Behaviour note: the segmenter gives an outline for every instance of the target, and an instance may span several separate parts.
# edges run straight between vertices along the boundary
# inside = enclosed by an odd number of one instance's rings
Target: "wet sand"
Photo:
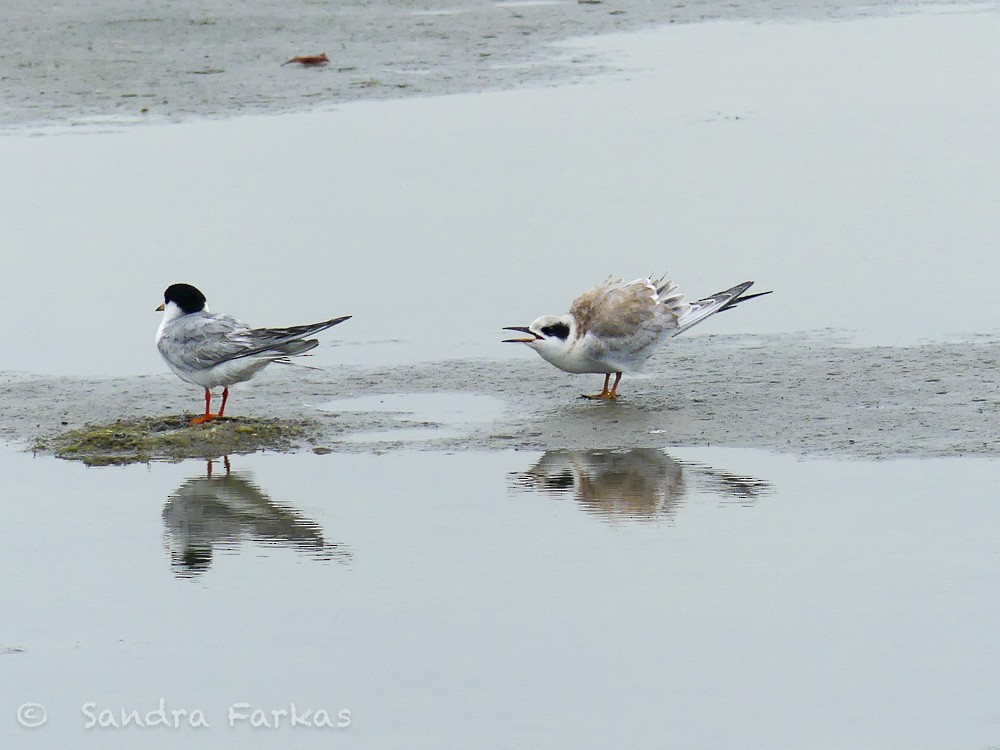
[[[288,371],[274,367],[232,394],[231,415],[314,420],[316,429],[304,447],[323,452],[350,453],[404,449],[440,451],[514,449],[526,450],[700,446],[750,447],[791,453],[870,458],[999,455],[1000,439],[995,428],[1000,411],[1000,347],[991,339],[908,347],[854,347],[831,345],[828,336],[818,333],[811,336],[707,336],[674,342],[657,353],[645,375],[624,377],[618,403],[597,403],[579,399],[580,393],[599,391],[601,376],[572,376],[559,372],[529,352],[513,351],[506,361],[455,361],[440,364]],[[166,375],[122,379],[4,378],[0,412],[3,437],[22,445],[91,423],[196,410],[203,404],[198,391]],[[428,396],[446,397],[450,393],[461,405],[448,414],[439,401],[427,407]],[[372,395],[401,394],[382,407]]]
[[[160,121],[306,109],[357,100],[432,95],[563,82],[583,74],[616,68],[615,59],[561,48],[556,44],[574,37],[635,30],[656,25],[720,19],[802,19],[847,18],[899,9],[897,2],[837,0],[741,4],[706,1],[667,4],[650,0],[579,2],[572,0],[481,2],[454,0],[424,3],[395,0],[359,3],[319,1],[292,5],[278,0],[141,3],[123,0],[53,6],[22,0],[9,0],[0,29],[0,80],[6,93],[0,102],[0,126],[105,122]],[[280,64],[293,56],[327,52],[331,62],[324,68],[308,69]]]

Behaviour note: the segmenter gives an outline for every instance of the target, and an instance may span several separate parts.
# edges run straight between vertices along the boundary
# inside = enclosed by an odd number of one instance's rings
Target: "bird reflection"
[[[727,500],[748,504],[771,491],[770,485],[762,480],[719,471],[700,464],[679,462],[658,449],[638,448],[626,451],[599,450],[579,451],[546,451],[531,468],[514,477],[518,486],[556,496],[572,495],[582,508],[609,521],[641,521],[664,520],[672,521],[689,490],[700,489],[720,495]]]
[[[348,562],[352,552],[344,545],[327,543],[317,522],[303,516],[293,509],[272,501],[246,472],[232,472],[228,458],[224,458],[224,472],[213,471],[213,461],[208,461],[206,475],[188,479],[169,496],[162,513],[166,545],[169,551],[172,569],[176,577],[193,578],[203,573],[210,567],[214,549],[235,549],[244,541],[293,548],[320,559]]]

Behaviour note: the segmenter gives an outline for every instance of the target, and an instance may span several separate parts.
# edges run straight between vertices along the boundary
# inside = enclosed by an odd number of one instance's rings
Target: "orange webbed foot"
[[[217,414],[206,414],[192,419],[189,423],[191,426],[203,424],[213,420],[217,419],[221,416]]]
[[[617,398],[617,388],[623,373],[616,373],[616,377],[613,385],[609,390],[610,380],[610,372],[605,377],[603,390],[599,393],[590,395],[582,393],[581,397],[590,400],[612,400]]]
[[[595,394],[581,394],[580,398],[591,400],[612,400],[618,398],[615,393],[608,391],[602,391],[601,393]]]

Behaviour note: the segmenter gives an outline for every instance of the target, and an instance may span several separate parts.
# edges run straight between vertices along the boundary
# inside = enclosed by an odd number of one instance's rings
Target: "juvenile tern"
[[[156,347],[172,371],[183,380],[205,388],[205,414],[192,420],[192,424],[199,424],[223,416],[229,393],[228,386],[248,380],[271,362],[291,364],[289,357],[307,352],[318,345],[318,340],[307,337],[345,321],[352,316],[344,316],[312,324],[282,328],[251,328],[234,317],[209,312],[204,294],[192,285],[180,283],[169,286],[164,293],[164,302],[156,309],[164,313],[156,335]],[[211,388],[223,385],[222,401],[218,414],[211,414]]]
[[[770,293],[744,294],[754,282],[748,281],[694,302],[688,302],[675,283],[664,276],[659,279],[643,278],[624,284],[619,280],[609,280],[587,291],[575,299],[567,315],[539,317],[528,326],[511,326],[503,329],[524,333],[526,337],[506,339],[505,343],[524,343],[556,367],[570,373],[604,373],[604,389],[598,394],[583,396],[592,399],[615,399],[623,372],[639,370],[660,342],[684,332],[713,314],[731,309],[741,303]],[[611,374],[615,375],[614,384],[609,388]]]

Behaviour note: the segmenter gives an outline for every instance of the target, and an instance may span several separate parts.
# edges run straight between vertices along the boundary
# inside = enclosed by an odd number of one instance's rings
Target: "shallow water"
[[[457,392],[443,393],[395,393],[340,399],[318,405],[319,411],[335,416],[349,414],[385,415],[402,426],[395,429],[365,430],[352,431],[340,438],[348,442],[370,443],[436,440],[460,437],[474,424],[493,422],[506,411],[506,404],[501,399],[481,394]]]
[[[0,551],[7,586],[0,620],[2,735],[16,747],[214,747],[235,741],[243,747],[511,747],[655,747],[666,738],[683,747],[986,747],[1000,736],[994,623],[1000,610],[994,532],[1000,517],[994,498],[997,460],[863,461],[804,460],[754,451],[694,449],[676,451],[419,454],[237,457],[228,480],[219,461],[208,479],[204,462],[89,470],[74,464],[3,451],[8,500],[0,508],[6,540]],[[291,709],[326,710],[333,724],[349,710],[348,728],[312,727],[252,727],[238,715]],[[186,710],[179,727],[85,728],[103,712],[155,711],[163,697],[166,711]],[[48,722],[30,731],[15,724],[14,711],[28,701],[44,705]],[[209,728],[187,726],[196,708]]]
[[[42,137],[0,137],[0,244],[10,249],[0,333],[4,369],[69,375],[164,373],[152,343],[163,288],[182,279],[202,287],[213,306],[257,325],[296,323],[348,313],[356,317],[326,336],[312,363],[323,366],[520,356],[500,343],[504,325],[525,325],[540,314],[565,311],[575,295],[609,275],[632,277],[669,270],[687,292],[698,297],[750,278],[777,294],[701,326],[694,334],[846,329],[864,343],[896,344],[996,330],[999,312],[991,273],[1000,236],[997,222],[1000,95],[992,79],[1000,15],[984,12],[804,24],[701,23],[566,47],[614,58],[632,72],[572,86],[346,105],[333,111]]]

